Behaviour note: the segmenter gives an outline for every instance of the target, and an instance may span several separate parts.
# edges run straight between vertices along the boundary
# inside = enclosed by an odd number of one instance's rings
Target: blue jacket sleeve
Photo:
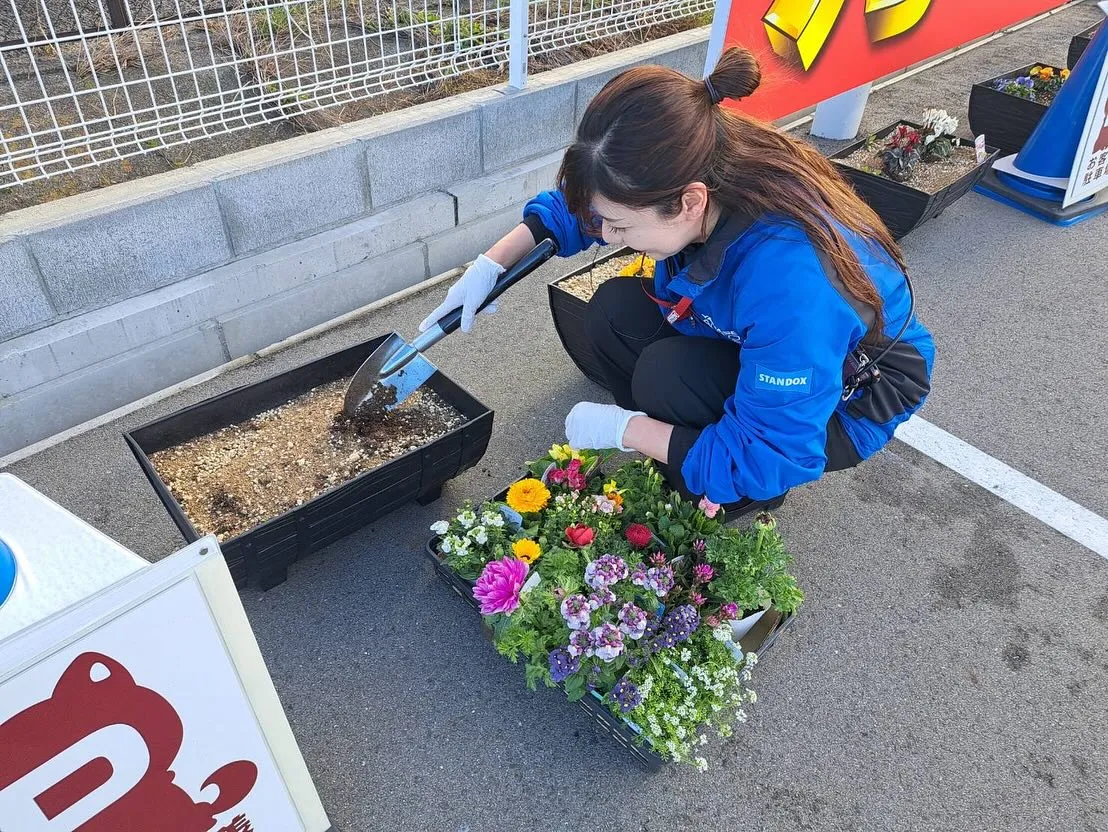
[[[565,257],[570,257],[601,241],[585,233],[576,216],[569,211],[563,193],[558,190],[549,190],[538,194],[525,205],[523,214],[525,218],[535,216],[550,233],[558,247],[558,255]]]
[[[768,499],[821,476],[826,464],[826,427],[841,398],[843,361],[854,341],[864,333],[864,324],[827,278],[809,241],[763,244],[747,254],[734,278],[734,309],[742,311],[734,323],[737,330],[745,333],[735,394],[726,403],[722,420],[702,430],[686,455],[681,470],[689,490],[722,504],[743,498]]]

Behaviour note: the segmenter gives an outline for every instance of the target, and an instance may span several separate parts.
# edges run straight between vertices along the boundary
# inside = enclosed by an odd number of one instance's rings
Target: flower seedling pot
[[[848,146],[830,157],[864,200],[877,212],[895,239],[901,238],[928,220],[937,217],[948,207],[970,190],[981,178],[999,154],[999,149],[987,145],[987,159],[933,195],[903,183],[896,182],[883,176],[858,169],[839,161],[865,146],[866,139]],[[901,119],[875,134],[878,140],[884,139],[901,124],[919,129],[923,126]],[[972,143],[959,139],[959,144],[972,146]]]
[[[599,265],[616,258],[633,254],[630,248],[623,248],[600,257],[588,265],[565,274],[548,285],[549,304],[554,325],[564,349],[574,363],[587,378],[604,387],[608,386],[593,351],[586,329],[586,310],[589,303],[559,287],[559,283],[566,279],[586,274]]]
[[[974,136],[984,134],[988,145],[998,148],[1002,155],[1011,155],[1020,151],[1045,113],[1047,108],[1044,104],[1015,96],[993,89],[992,85],[1002,79],[1027,75],[1034,66],[1048,67],[1052,65],[1041,63],[1027,65],[972,85],[969,103],[969,123]],[[1052,67],[1059,74],[1062,68]]]
[[[1101,24],[1098,23],[1093,25],[1073,36],[1070,43],[1067,56],[1067,64],[1069,69],[1073,69],[1099,29]]]
[[[596,693],[578,699],[577,704],[595,721],[602,731],[628,752],[639,766],[649,772],[656,772],[668,763],[667,759],[653,751],[651,747],[640,739],[641,730],[632,723],[613,714]],[[795,621],[795,614],[782,615],[778,610],[770,609],[762,613],[755,613],[757,621],[741,639],[740,645],[745,652],[755,652],[761,657],[769,650],[783,631]],[[459,576],[444,563],[438,549],[439,537],[434,535],[425,546],[424,553],[433,566],[438,576],[476,611],[480,606],[473,595],[473,583]],[[507,497],[507,487],[491,499],[502,502]],[[491,640],[491,632],[486,626],[486,636]],[[747,616],[743,621],[754,616]]]
[[[285,580],[288,567],[300,558],[325,547],[413,500],[426,504],[439,497],[443,483],[476,464],[485,453],[492,432],[493,412],[440,372],[432,377],[427,385],[466,417],[465,423],[432,442],[332,488],[304,504],[220,544],[236,585],[269,589]],[[182,535],[191,543],[201,537],[149,459],[152,454],[222,428],[237,424],[324,384],[350,377],[386,335],[206,400],[125,433],[124,438]]]

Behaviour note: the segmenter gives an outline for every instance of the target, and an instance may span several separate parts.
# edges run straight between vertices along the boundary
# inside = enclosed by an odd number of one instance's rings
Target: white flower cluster
[[[946,136],[954,136],[959,124],[958,119],[949,115],[945,109],[926,109],[923,115],[923,132],[925,136],[925,144],[930,144],[939,137]]]

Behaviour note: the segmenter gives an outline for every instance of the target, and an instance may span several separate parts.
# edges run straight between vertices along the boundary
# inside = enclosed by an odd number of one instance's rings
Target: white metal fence
[[[501,69],[511,62],[513,84],[524,84],[525,58],[601,38],[628,33],[710,12],[715,0],[0,0],[0,189],[152,151],[432,83],[478,69]]]

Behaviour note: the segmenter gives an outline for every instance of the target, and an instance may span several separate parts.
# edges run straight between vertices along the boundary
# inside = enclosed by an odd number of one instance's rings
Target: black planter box
[[[974,136],[984,134],[988,145],[998,148],[1004,156],[1019,153],[1045,113],[1047,108],[1044,104],[1008,94],[992,88],[992,84],[1002,79],[1025,75],[1035,66],[1052,66],[1040,63],[1023,66],[972,86],[969,103],[969,123]],[[1061,73],[1061,68],[1052,67],[1056,73]]]
[[[565,279],[586,274],[597,266],[613,259],[630,255],[634,253],[631,249],[623,248],[598,258],[589,265],[563,275],[548,285],[549,304],[554,325],[565,351],[586,377],[604,387],[608,386],[592,350],[585,328],[585,314],[588,303],[563,289],[558,284]]]
[[[832,155],[832,159],[862,198],[872,207],[885,223],[894,238],[901,238],[928,220],[934,218],[970,190],[982,177],[1000,152],[995,147],[987,146],[988,158],[957,180],[932,195],[906,184],[896,182],[883,176],[860,170],[840,161],[866,145],[866,139],[851,145]],[[902,119],[875,134],[879,140],[888,137],[900,123],[920,130],[922,126]],[[959,139],[959,145],[973,147],[972,143]]]
[[[332,488],[308,502],[220,544],[237,587],[255,585],[267,590],[285,580],[288,567],[295,561],[342,538],[414,499],[425,505],[439,497],[443,483],[476,464],[484,454],[491,436],[494,413],[441,373],[436,373],[427,384],[468,419],[463,425],[427,445]],[[322,384],[351,377],[364,360],[388,336],[383,336],[290,370],[266,380],[232,390],[123,434],[140,466],[188,543],[201,537],[155,469],[149,455],[219,429],[233,425],[286,402]]]
[[[1071,40],[1068,51],[1067,60],[1068,68],[1073,69],[1077,64],[1081,56],[1087,48],[1102,24],[1098,23],[1076,34]]]
[[[639,740],[636,730],[627,722],[614,715],[594,693],[581,698],[576,703],[596,722],[603,732],[628,751],[637,764],[648,772],[657,772],[669,761],[653,751],[649,745]],[[760,658],[770,649],[783,631],[795,621],[795,614],[783,615],[775,610],[769,610],[739,642],[744,652],[756,652]],[[473,595],[473,583],[459,576],[441,560],[438,550],[438,539],[435,535],[428,542],[423,552],[433,565],[437,575],[476,611],[480,606]],[[506,489],[492,499],[502,501],[506,495]],[[486,627],[486,636],[491,640],[491,633]]]

